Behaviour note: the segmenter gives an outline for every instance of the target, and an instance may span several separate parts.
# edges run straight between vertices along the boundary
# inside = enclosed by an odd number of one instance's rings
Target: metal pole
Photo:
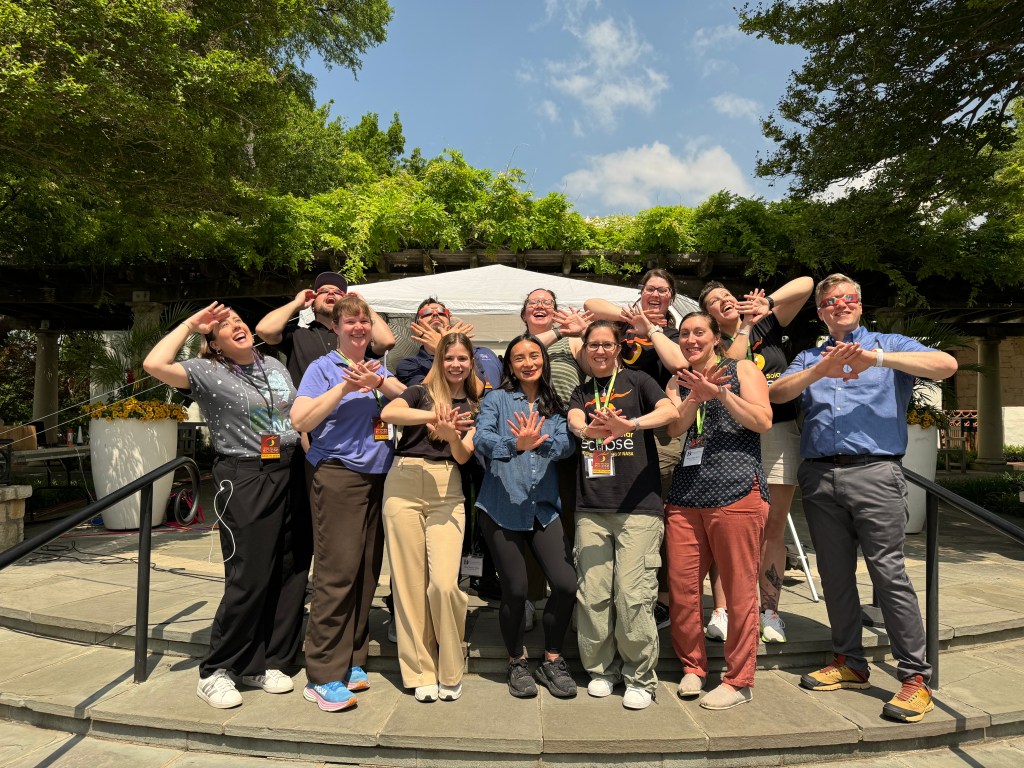
[[[934,689],[939,688],[939,641],[938,637],[939,615],[939,563],[938,540],[938,518],[939,512],[938,497],[926,488],[926,528],[927,534],[926,549],[926,657],[932,671],[929,685]]]
[[[135,631],[135,664],[134,679],[136,683],[146,682],[148,676],[147,664],[148,646],[148,625],[151,549],[152,518],[153,514],[153,486],[152,482],[141,489],[138,569],[137,588],[137,601]]]

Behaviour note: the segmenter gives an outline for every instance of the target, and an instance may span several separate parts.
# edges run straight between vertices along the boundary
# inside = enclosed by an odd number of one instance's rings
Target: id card
[[[614,456],[610,451],[595,451],[585,457],[587,474],[587,478],[612,477],[615,475]]]
[[[469,555],[461,557],[461,573],[463,576],[478,577],[482,577],[483,573],[483,558],[478,555]]]
[[[394,435],[394,425],[384,422],[379,416],[372,419],[374,440],[379,442],[393,439]]]
[[[694,439],[689,442],[683,456],[683,467],[696,466],[701,464],[704,450],[703,440],[699,439]]]
[[[266,460],[279,460],[281,457],[281,445],[280,434],[264,432],[260,434],[261,448],[261,459]]]

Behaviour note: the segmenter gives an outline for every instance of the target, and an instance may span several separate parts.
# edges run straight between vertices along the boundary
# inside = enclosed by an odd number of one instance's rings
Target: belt
[[[835,466],[857,466],[866,465],[879,462],[899,462],[902,456],[864,454],[848,455],[836,455],[824,457],[810,458],[805,459],[806,461],[827,464]]]

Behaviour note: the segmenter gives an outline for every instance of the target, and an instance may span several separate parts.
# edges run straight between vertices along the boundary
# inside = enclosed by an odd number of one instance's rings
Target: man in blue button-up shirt
[[[882,716],[905,722],[917,722],[934,707],[928,684],[932,670],[925,657],[925,636],[917,596],[907,574],[903,554],[906,517],[906,484],[900,462],[907,445],[906,413],[915,378],[944,379],[956,372],[956,359],[902,335],[873,333],[861,326],[861,287],[849,277],[837,273],[822,280],[814,292],[819,315],[831,335],[823,345],[799,353],[782,377],[768,389],[772,402],[785,402],[797,396],[804,415],[801,442],[803,462],[797,475],[825,596],[835,655],[834,663],[801,677],[801,685],[812,690],[867,689],[869,671],[862,643],[860,600],[856,583],[857,547],[863,552],[883,616],[903,688],[883,707]]]

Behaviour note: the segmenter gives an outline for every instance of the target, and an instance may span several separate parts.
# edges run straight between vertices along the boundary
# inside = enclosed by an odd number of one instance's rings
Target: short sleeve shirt
[[[577,509],[585,511],[651,514],[661,515],[663,511],[659,466],[656,442],[652,429],[627,432],[608,446],[601,445],[596,438],[581,440],[580,468],[577,477]],[[640,371],[625,369],[618,371],[610,396],[610,406],[623,410],[623,418],[630,419],[651,412],[659,401],[666,398],[666,394],[651,377]],[[603,403],[607,396],[610,378],[598,379],[590,378],[576,389],[570,399],[569,410],[580,409],[587,415],[587,424],[596,409],[595,385]],[[614,469],[613,476],[587,477],[587,459],[603,449],[610,452]]]
[[[651,340],[644,336],[638,336],[631,327],[625,331],[623,354],[623,363],[629,369],[642,371],[655,380],[659,387],[664,388],[672,377],[673,372],[667,369],[662,362]],[[664,335],[678,345],[679,339],[678,329],[671,327],[664,327]]]
[[[210,428],[215,453],[228,456],[257,457],[261,454],[261,432],[272,432],[280,434],[282,447],[294,447],[300,438],[291,426],[290,409],[297,393],[285,366],[272,357],[265,357],[261,363],[232,367],[224,363],[204,358],[195,358],[180,362],[189,378],[191,396],[198,404]]]
[[[763,373],[770,387],[784,372],[788,365],[783,345],[783,328],[774,315],[768,315],[751,329],[747,358],[753,361]],[[772,403],[773,423],[790,421],[796,418],[797,410],[797,398],[784,403]],[[726,340],[724,345],[729,347],[728,337],[722,337]]]

